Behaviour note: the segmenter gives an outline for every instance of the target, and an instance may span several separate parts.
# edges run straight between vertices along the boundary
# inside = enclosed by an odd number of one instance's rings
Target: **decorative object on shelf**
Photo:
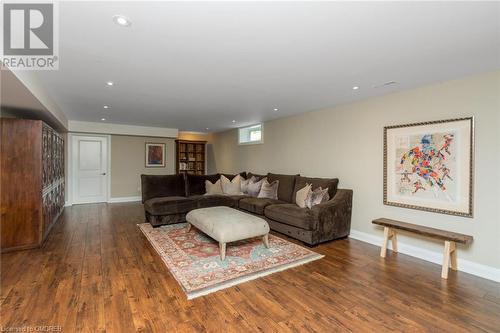
[[[165,144],[163,143],[146,143],[145,158],[145,166],[148,167],[165,167]]]
[[[1,118],[1,147],[0,152],[2,168],[1,177],[1,194],[0,199],[2,216],[1,221],[1,248],[2,252],[40,247],[63,210],[65,202],[64,151],[65,151],[64,138],[58,133],[41,121],[35,120]]]
[[[474,126],[472,117],[464,118],[417,123],[404,125],[388,126],[384,128],[384,204],[393,206],[423,210],[439,213],[468,217],[473,217],[473,181],[474,147]]]
[[[181,173],[188,174],[204,175],[206,170],[205,157],[206,145],[206,141],[194,141],[182,140],[178,139],[176,142],[176,173],[179,174]]]

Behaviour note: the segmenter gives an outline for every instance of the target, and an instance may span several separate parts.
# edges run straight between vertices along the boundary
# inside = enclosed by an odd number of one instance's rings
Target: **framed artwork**
[[[165,144],[163,143],[146,143],[145,156],[145,166],[148,167],[165,167]]]
[[[384,127],[384,204],[388,205],[467,217],[473,217],[473,175],[474,153],[474,128],[473,117],[436,121]]]

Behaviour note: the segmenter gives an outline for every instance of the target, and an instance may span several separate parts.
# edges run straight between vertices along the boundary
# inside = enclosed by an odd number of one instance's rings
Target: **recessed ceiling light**
[[[107,81],[106,84],[108,86],[113,86],[114,84],[114,82],[112,81]]]
[[[278,108],[274,108],[274,111],[278,111]]]
[[[359,86],[353,86],[352,89],[354,90],[358,90],[359,88]]]
[[[101,118],[101,121],[106,121],[106,118]]]
[[[104,105],[103,107],[104,109],[108,109],[110,107],[108,105]]]
[[[236,123],[236,120],[232,120],[232,123]]]
[[[117,15],[113,16],[113,21],[117,24],[121,26],[127,27],[131,25],[131,23],[130,19],[122,15]]]

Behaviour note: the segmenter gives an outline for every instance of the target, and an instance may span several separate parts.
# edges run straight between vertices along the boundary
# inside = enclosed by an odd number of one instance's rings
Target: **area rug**
[[[189,300],[207,294],[267,275],[322,258],[322,255],[273,235],[269,235],[270,249],[264,247],[261,237],[227,244],[225,261],[220,260],[218,243],[193,227],[190,232],[186,232],[186,223],[170,225],[154,228],[148,222],[137,225],[144,234],[186,294]]]

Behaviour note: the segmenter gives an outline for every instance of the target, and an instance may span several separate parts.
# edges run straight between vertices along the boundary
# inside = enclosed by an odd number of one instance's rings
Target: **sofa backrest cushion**
[[[231,181],[233,180],[233,179],[236,175],[237,174],[232,174],[222,173],[218,175],[223,175]],[[245,172],[240,172],[239,174],[243,179],[247,179],[247,173]]]
[[[276,180],[280,181],[279,182],[278,193],[278,199],[282,201],[290,202],[291,203],[296,201],[293,196],[295,187],[295,179],[300,175],[290,175],[278,174],[268,173],[267,177],[270,184]]]
[[[204,175],[195,175],[187,174],[186,177],[186,196],[201,195],[206,193],[205,180],[209,180],[213,184],[220,179],[220,174]]]
[[[142,174],[141,177],[142,201],[143,203],[147,200],[153,198],[159,197],[178,196],[185,196],[185,182],[184,175],[146,175]]]
[[[247,174],[247,178],[245,179],[252,179],[250,178],[254,177],[259,181],[263,178],[267,176],[265,175],[257,174],[249,172]]]
[[[319,187],[321,187],[324,189],[328,187],[328,193],[331,200],[334,197],[337,191],[338,183],[339,182],[338,178],[316,178],[302,177],[300,176],[296,178],[295,187],[293,194],[293,199],[295,199],[297,191],[298,191],[306,186],[306,184],[312,184],[312,189],[313,191]]]

